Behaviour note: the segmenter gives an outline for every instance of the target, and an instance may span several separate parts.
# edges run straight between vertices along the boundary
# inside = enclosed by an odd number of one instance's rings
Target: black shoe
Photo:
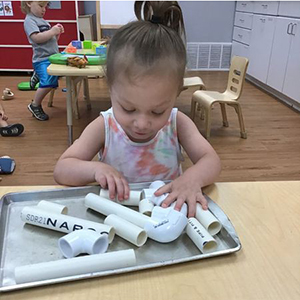
[[[17,124],[19,123],[15,124],[14,124],[3,127],[0,128],[0,134],[5,137],[10,137],[19,136],[24,130],[24,126],[21,124]]]
[[[36,85],[39,81],[39,78],[36,72],[34,70],[33,74],[30,79],[30,87],[33,91],[34,90]]]
[[[31,113],[32,113],[35,118],[41,121],[45,121],[49,119],[49,116],[44,112],[42,107],[41,105],[37,106],[32,105],[32,103],[28,105],[28,108]]]

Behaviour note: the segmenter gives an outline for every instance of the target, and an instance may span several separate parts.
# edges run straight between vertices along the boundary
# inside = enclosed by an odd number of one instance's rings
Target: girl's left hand
[[[188,206],[188,217],[194,217],[196,212],[196,204],[198,201],[204,210],[207,210],[208,208],[207,200],[205,198],[202,193],[201,187],[198,180],[192,177],[185,173],[170,183],[163,186],[155,192],[155,196],[159,196],[165,193],[169,193],[168,197],[164,200],[161,206],[165,208],[175,201],[176,201],[175,210],[181,211],[180,210],[184,202],[186,202]]]
[[[2,110],[0,110],[0,117],[3,121],[7,121],[8,119],[8,118],[4,111]]]

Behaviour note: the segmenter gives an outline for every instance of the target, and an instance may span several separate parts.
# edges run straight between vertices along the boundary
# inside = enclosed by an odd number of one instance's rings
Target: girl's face
[[[47,5],[45,4],[41,4],[37,1],[33,1],[29,3],[27,3],[27,4],[30,9],[31,13],[37,17],[43,18],[45,14]]]
[[[146,142],[154,138],[157,133],[167,122],[178,94],[178,81],[173,78],[157,76],[146,76],[136,80],[132,83],[121,74],[114,82],[111,88],[111,98],[114,115],[116,119],[131,140],[135,142]]]

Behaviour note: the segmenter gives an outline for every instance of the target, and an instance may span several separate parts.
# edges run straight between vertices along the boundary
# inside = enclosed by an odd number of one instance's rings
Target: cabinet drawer
[[[234,27],[233,37],[233,41],[234,40],[241,43],[248,45],[250,45],[251,35],[251,30],[241,28],[237,27]]]
[[[296,17],[300,18],[300,2],[298,1],[280,1],[279,5],[278,14],[278,15],[283,16],[292,17]]]
[[[235,17],[234,25],[237,26],[245,28],[250,29],[252,28],[253,14],[238,12],[236,12]]]
[[[244,57],[249,58],[249,46],[235,41],[233,41],[232,44],[232,56],[240,56]]]
[[[263,14],[273,15],[277,15],[278,13],[279,1],[255,1],[254,4],[254,13]]]
[[[237,11],[248,12],[253,12],[253,1],[237,1],[236,8]]]

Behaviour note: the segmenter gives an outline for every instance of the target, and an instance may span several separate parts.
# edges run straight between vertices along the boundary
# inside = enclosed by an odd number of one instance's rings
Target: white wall
[[[186,30],[187,42],[218,42],[224,43],[232,41],[232,36],[234,20],[235,5],[235,1],[178,1],[181,7],[183,12]]]

